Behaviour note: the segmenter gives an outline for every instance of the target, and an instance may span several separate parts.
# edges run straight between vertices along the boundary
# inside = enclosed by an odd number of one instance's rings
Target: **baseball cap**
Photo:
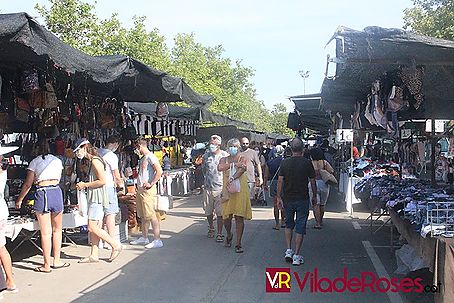
[[[7,146],[5,147],[0,147],[0,155],[2,155],[7,154],[16,150],[20,148],[17,146]]]
[[[75,144],[75,149],[72,151],[75,152],[81,148],[83,146],[90,143],[88,139],[84,138],[81,138],[77,140]]]
[[[284,146],[278,145],[276,147],[276,154],[280,156],[282,156],[284,154],[285,148],[283,147]]]

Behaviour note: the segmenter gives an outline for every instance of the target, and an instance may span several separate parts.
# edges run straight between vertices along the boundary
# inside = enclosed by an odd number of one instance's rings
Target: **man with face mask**
[[[254,198],[255,194],[255,186],[260,187],[263,183],[261,164],[258,153],[253,150],[249,148],[249,142],[248,138],[244,137],[241,140],[242,153],[241,154],[247,161],[247,173],[249,189],[250,196],[251,202]],[[256,177],[257,174],[257,179]]]
[[[221,137],[217,135],[212,135],[209,143],[209,147],[203,158],[202,167],[204,178],[203,208],[208,221],[208,237],[213,239],[215,231],[213,221],[213,215],[215,212],[217,219],[217,232],[216,241],[222,243],[223,241],[222,231],[223,223],[222,216],[221,195],[223,183],[223,176],[222,172],[218,171],[217,167],[221,158],[228,156],[228,154],[220,149],[221,143]]]
[[[105,148],[99,149],[98,148],[98,152],[106,164],[105,168],[106,180],[106,185],[108,193],[109,202],[109,206],[104,209],[104,222],[107,228],[108,232],[111,237],[115,237],[115,219],[116,215],[119,211],[119,208],[116,188],[120,189],[124,189],[124,183],[120,176],[118,165],[118,158],[115,152],[118,148],[120,143],[120,137],[113,135],[107,139]]]

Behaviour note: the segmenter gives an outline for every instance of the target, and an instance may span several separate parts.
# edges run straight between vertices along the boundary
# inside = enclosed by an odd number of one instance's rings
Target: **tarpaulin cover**
[[[212,97],[199,95],[192,90],[183,80],[147,66],[140,62],[129,57],[120,55],[98,56],[90,56],[64,43],[52,33],[39,24],[26,13],[17,13],[13,14],[0,14],[0,68],[4,69],[14,67],[24,68],[32,66],[43,69],[47,69],[50,61],[57,67],[67,72],[75,75],[74,79],[95,87],[100,90],[110,91],[114,88],[118,88],[124,100],[132,100],[142,102],[159,101],[163,102],[184,101],[193,106],[209,106],[212,101]]]
[[[418,111],[412,114],[413,118],[433,117],[440,119],[454,117],[454,88],[452,84],[454,79],[454,42],[419,35],[398,29],[389,29],[377,27],[367,27],[362,32],[343,27],[339,27],[330,41],[336,39],[336,74],[334,79],[325,79],[321,91],[323,107],[335,111],[352,113],[354,109],[355,100],[365,98],[370,91],[371,83],[385,73],[396,69],[402,65],[411,67],[424,66],[425,73],[423,81],[423,91],[425,98],[423,105]]]
[[[213,113],[203,108],[196,108],[173,106],[168,106],[169,110],[169,119],[182,119],[198,121],[203,122],[210,122],[219,124],[224,125],[233,125],[243,129],[247,129],[250,130],[254,129],[254,125],[250,123],[245,122],[236,120],[219,114]],[[156,117],[156,103],[146,103],[129,102],[128,105],[129,109],[138,114],[142,114],[154,117]]]
[[[290,101],[294,102],[296,108],[300,114],[305,127],[322,133],[328,132],[332,124],[331,120],[328,113],[321,109],[321,98],[320,94],[311,94],[309,95],[304,95],[294,96],[290,97]]]

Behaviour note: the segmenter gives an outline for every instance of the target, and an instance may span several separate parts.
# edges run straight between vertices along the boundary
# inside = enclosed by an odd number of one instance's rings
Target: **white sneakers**
[[[304,263],[304,260],[302,256],[300,255],[293,255],[293,258],[292,265],[297,266],[298,266]]]
[[[153,240],[151,243],[148,238],[145,238],[141,236],[141,237],[137,239],[130,242],[131,245],[142,245],[146,246],[144,247],[149,249],[152,248],[159,248],[163,247],[163,243],[162,240]]]
[[[145,248],[149,249],[154,248],[159,248],[163,247],[163,243],[162,240],[153,240],[152,242],[146,245],[145,244]]]
[[[292,258],[294,254],[293,250],[291,249],[287,249],[285,253],[285,258],[286,262],[292,262],[293,259]]]
[[[300,255],[295,255],[292,249],[287,249],[285,252],[285,261],[290,263],[291,261],[292,263],[292,265],[298,266],[304,263],[304,258]]]
[[[145,238],[141,236],[141,237],[138,238],[138,239],[131,241],[130,242],[131,245],[148,245],[150,242],[148,238]]]

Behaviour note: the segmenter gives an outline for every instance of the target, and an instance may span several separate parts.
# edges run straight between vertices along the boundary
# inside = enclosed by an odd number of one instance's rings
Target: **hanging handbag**
[[[229,180],[233,180],[227,184],[227,189],[230,194],[239,193],[241,189],[240,186],[240,181],[237,177],[237,179],[233,179],[234,174],[235,176],[236,170],[234,164],[235,163],[231,163],[229,173]]]
[[[320,175],[322,179],[326,184],[331,185],[337,185],[338,183],[338,182],[334,175],[329,172],[325,169],[325,160],[323,160],[324,162],[324,168],[322,169],[320,169]]]

